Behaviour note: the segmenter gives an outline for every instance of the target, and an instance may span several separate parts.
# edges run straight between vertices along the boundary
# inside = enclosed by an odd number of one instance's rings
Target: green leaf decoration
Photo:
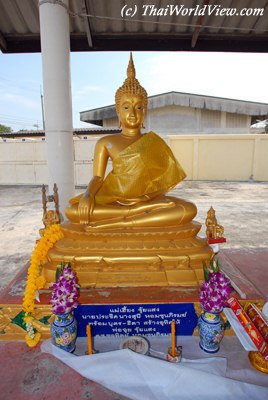
[[[206,264],[203,260],[202,262],[204,274],[204,278],[207,283],[209,280],[209,274],[208,270],[206,266]]]
[[[56,272],[56,283],[58,280],[59,276],[62,272],[64,268],[64,262],[61,262],[60,266],[57,267]]]
[[[58,280],[60,273],[60,267],[57,267],[55,277],[55,281],[58,282]]]
[[[26,312],[22,311],[20,313],[15,316],[15,317],[11,319],[11,323],[19,326],[26,331],[26,324],[24,320],[25,313]]]
[[[217,259],[216,262],[215,272],[219,272],[220,271],[219,262]]]
[[[26,312],[22,311],[20,313],[16,315],[12,320],[11,318],[11,323],[15,324],[19,326],[26,331],[26,324],[24,320],[25,313]],[[33,327],[34,334],[35,333],[37,332],[37,329]]]
[[[228,330],[231,329],[231,326],[229,321],[227,320],[224,324],[223,328],[224,330]]]
[[[50,325],[50,324],[49,320],[51,316],[49,315],[47,316],[45,316],[38,320],[45,325]]]

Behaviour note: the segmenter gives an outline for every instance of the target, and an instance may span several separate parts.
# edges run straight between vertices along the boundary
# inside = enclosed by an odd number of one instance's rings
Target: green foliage
[[[58,279],[60,275],[63,271],[65,265],[64,262],[61,262],[60,266],[57,267],[56,272],[56,282],[58,282]]]
[[[204,274],[204,279],[207,283],[209,280],[209,272],[206,266],[206,264],[203,260],[202,262]]]
[[[204,279],[207,283],[209,280],[209,273],[215,273],[220,272],[220,270],[219,261],[217,260],[211,259],[213,260],[210,260],[208,267],[207,267],[205,262],[203,260],[202,262],[204,274]]]
[[[70,261],[69,263],[68,261],[67,265],[63,262],[61,262],[60,266],[57,267],[56,272],[56,282],[58,282],[58,279],[61,273],[63,272],[64,268],[72,268],[71,265]]]
[[[12,132],[12,131],[11,127],[10,127],[0,124],[0,133],[8,133]]]
[[[219,262],[217,259],[216,261],[212,261],[210,262],[210,266],[213,270],[213,272],[220,272]]]

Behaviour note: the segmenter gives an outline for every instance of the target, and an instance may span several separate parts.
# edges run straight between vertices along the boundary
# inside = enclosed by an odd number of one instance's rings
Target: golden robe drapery
[[[142,196],[148,196],[148,198],[153,198],[158,195],[167,193],[181,181],[186,177],[185,173],[165,141],[153,132],[149,132],[123,150],[113,161],[113,169],[106,177],[100,189],[95,196],[96,203],[103,204],[107,204],[117,202],[123,204],[130,204],[137,203]]]

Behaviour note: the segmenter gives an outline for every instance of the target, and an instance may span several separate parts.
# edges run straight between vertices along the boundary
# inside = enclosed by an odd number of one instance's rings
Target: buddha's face
[[[123,128],[135,129],[141,127],[143,123],[144,117],[144,110],[142,97],[138,95],[130,94],[125,94],[120,98],[119,118]]]

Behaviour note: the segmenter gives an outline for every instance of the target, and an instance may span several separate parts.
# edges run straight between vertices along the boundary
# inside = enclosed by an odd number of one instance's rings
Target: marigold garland
[[[49,227],[41,238],[37,243],[33,251],[29,266],[25,292],[23,300],[24,321],[26,325],[26,329],[27,333],[25,337],[26,342],[29,347],[35,347],[41,338],[41,334],[33,327],[35,302],[36,291],[42,288],[46,284],[45,278],[41,275],[43,263],[46,261],[47,254],[50,248],[59,240],[64,237],[63,233],[61,230],[60,225],[56,224]]]

